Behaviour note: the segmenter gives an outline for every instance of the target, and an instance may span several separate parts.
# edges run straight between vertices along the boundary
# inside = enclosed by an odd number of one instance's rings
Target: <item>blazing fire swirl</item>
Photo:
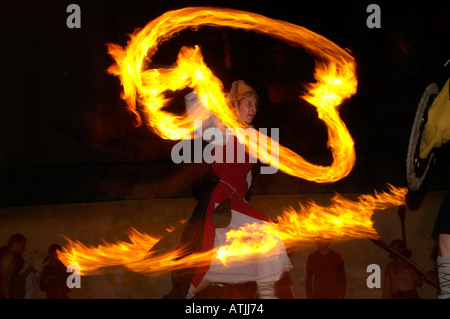
[[[167,12],[149,23],[141,30],[137,30],[131,37],[125,49],[116,44],[108,44],[109,52],[116,62],[107,70],[120,78],[123,88],[122,96],[131,112],[135,114],[139,124],[143,123],[139,114],[143,114],[145,124],[161,137],[165,139],[179,140],[186,137],[185,130],[194,131],[192,120],[187,115],[181,116],[161,110],[168,102],[163,92],[180,90],[189,87],[194,89],[205,107],[220,118],[226,127],[236,129],[245,126],[231,110],[225,97],[222,83],[205,64],[198,45],[193,48],[182,47],[173,68],[145,69],[162,43],[184,29],[192,29],[204,26],[243,29],[264,34],[304,49],[316,58],[315,75],[316,82],[309,85],[308,95],[303,98],[317,108],[318,116],[328,128],[328,144],[334,159],[330,166],[313,165],[302,157],[265,136],[247,141],[241,135],[237,135],[241,142],[247,144],[252,156],[259,158],[288,174],[311,181],[321,183],[338,181],[349,174],[353,167],[356,158],[353,141],[345,125],[339,116],[338,107],[343,101],[355,94],[357,89],[356,66],[354,59],[349,53],[324,37],[300,26],[248,12],[230,9],[188,7],[183,9]],[[265,143],[266,152],[257,152],[260,143]],[[197,115],[199,120],[209,112]]]

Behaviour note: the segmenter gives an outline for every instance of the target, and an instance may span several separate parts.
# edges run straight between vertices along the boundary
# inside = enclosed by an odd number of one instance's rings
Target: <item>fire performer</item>
[[[211,167],[214,177],[210,187],[206,189],[199,201],[182,235],[180,247],[186,247],[186,254],[210,250],[225,244],[227,232],[233,229],[237,230],[246,224],[273,222],[269,216],[251,206],[244,198],[251,184],[251,170],[255,163],[245,151],[245,162],[238,161],[237,155],[245,146],[233,135],[226,135],[223,141],[213,141],[215,154],[222,154],[223,158],[217,160],[217,155]],[[233,284],[256,281],[258,296],[262,299],[276,298],[275,289],[275,282],[279,280],[283,273],[293,268],[283,242],[280,238],[275,247],[269,251],[245,261],[233,262],[226,266],[214,256],[209,265],[187,270],[176,270],[172,272],[173,290],[166,298],[192,298],[201,291],[213,283],[226,284]],[[232,83],[231,91],[227,94],[227,99],[235,108],[237,115],[246,125],[250,126],[257,112],[258,96],[254,89],[241,79]],[[189,107],[196,102],[195,92],[186,96],[186,107],[189,114]],[[215,117],[215,127],[224,133],[225,129],[222,122]],[[234,157],[231,162],[227,156],[230,151],[234,153]]]

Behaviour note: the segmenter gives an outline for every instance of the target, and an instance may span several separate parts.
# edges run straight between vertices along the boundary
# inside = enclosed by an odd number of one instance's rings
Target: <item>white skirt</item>
[[[283,241],[279,238],[276,245],[269,251],[263,254],[251,256],[241,261],[232,261],[225,266],[218,258],[213,257],[209,268],[202,281],[216,283],[234,283],[234,284],[253,281],[265,282],[266,281],[276,281],[280,279],[283,273],[293,268],[290,260],[286,253],[286,249]],[[224,228],[216,228],[214,247],[216,248],[220,246],[226,245],[226,233],[232,229],[236,230],[247,224],[260,223],[264,223],[263,221],[238,212],[232,209],[232,217],[229,226]]]

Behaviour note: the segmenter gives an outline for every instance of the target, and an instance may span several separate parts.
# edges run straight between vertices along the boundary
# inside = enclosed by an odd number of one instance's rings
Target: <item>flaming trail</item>
[[[129,234],[130,242],[119,242],[115,244],[106,243],[97,247],[89,247],[78,241],[73,241],[65,236],[63,236],[69,243],[63,248],[63,252],[58,252],[59,259],[67,266],[73,264],[79,265],[82,275],[89,274],[95,274],[97,269],[108,266],[116,266],[128,264],[138,260],[142,260],[146,255],[148,251],[159,239],[139,232],[132,227]]]
[[[138,125],[142,125],[141,113],[146,125],[162,138],[177,140],[195,136],[192,121],[187,115],[175,115],[162,110],[167,103],[165,92],[178,90],[189,87],[194,89],[205,108],[196,111],[196,120],[206,119],[212,112],[221,119],[225,126],[234,130],[238,139],[247,145],[251,155],[291,175],[319,183],[334,182],[348,175],[355,163],[355,153],[353,140],[339,115],[338,106],[356,92],[357,85],[355,61],[349,53],[327,39],[305,28],[286,22],[239,10],[211,8],[186,8],[165,13],[132,34],[126,48],[113,44],[108,45],[109,52],[116,62],[107,71],[119,77],[123,87],[122,97],[130,111],[136,115]],[[310,163],[294,152],[258,132],[255,137],[246,138],[242,133],[246,127],[238,118],[226,99],[222,83],[205,64],[198,46],[181,48],[176,62],[173,68],[151,69],[151,60],[161,44],[183,29],[195,29],[203,26],[224,27],[243,29],[264,34],[304,49],[316,58],[315,75],[316,82],[308,85],[308,94],[302,97],[317,108],[318,116],[328,128],[328,144],[334,159],[330,166],[321,166]],[[197,267],[208,263],[214,255],[226,265],[237,260],[244,261],[254,255],[273,256],[271,251],[276,241],[283,240],[287,248],[292,249],[315,237],[324,237],[340,240],[359,238],[378,238],[371,219],[374,211],[405,203],[406,189],[391,187],[389,193],[360,196],[357,202],[350,201],[337,194],[329,207],[321,207],[313,203],[302,207],[297,211],[291,208],[284,211],[277,224],[252,224],[228,233],[227,244],[214,250],[199,254],[183,255],[183,248],[147,255],[158,239],[132,229],[130,233],[130,242],[108,243],[95,247],[68,240],[68,244],[58,256],[65,265],[78,264],[83,275],[94,273],[103,267],[122,265],[133,271],[146,274],[183,268]]]
[[[194,128],[191,119],[186,115],[180,116],[162,110],[168,101],[164,95],[165,91],[176,91],[187,87],[194,88],[206,110],[198,111],[197,120],[205,119],[211,112],[218,116],[227,127],[235,129],[247,127],[238,118],[226,101],[222,83],[205,64],[198,45],[193,48],[181,47],[176,64],[172,68],[146,69],[159,46],[183,29],[195,29],[202,26],[223,27],[242,29],[264,34],[304,49],[316,58],[315,76],[316,82],[308,86],[309,95],[302,97],[317,108],[319,118],[327,125],[329,139],[328,144],[334,159],[330,166],[323,166],[310,163],[296,153],[265,136],[248,141],[240,134],[235,134],[242,143],[246,143],[252,156],[257,157],[288,174],[319,183],[334,182],[348,175],[354,165],[355,155],[353,141],[345,125],[339,116],[338,107],[343,101],[356,93],[357,81],[355,73],[356,65],[352,56],[346,51],[327,39],[303,27],[257,14],[233,9],[190,7],[167,12],[146,25],[142,30],[138,30],[132,34],[126,48],[113,44],[108,44],[109,52],[116,62],[107,70],[120,78],[123,88],[122,96],[131,112],[135,114],[139,125],[143,124],[140,113],[142,113],[146,124],[157,134],[163,138],[177,140],[186,138],[186,130],[193,136]],[[267,152],[258,152],[258,143],[264,142]]]
[[[96,246],[87,246],[78,241],[73,241],[64,236],[68,243],[64,248],[62,252],[58,251],[58,258],[66,265],[75,264],[79,266],[81,275],[92,275],[101,273],[100,269],[105,267],[124,266],[135,272],[142,273],[157,273],[167,271],[174,268],[189,267],[189,263],[199,265],[205,264],[212,257],[212,252],[191,256],[188,261],[179,257],[185,252],[182,248],[160,255],[156,252],[148,256],[150,249],[157,243],[160,238],[154,237],[131,228],[129,232],[129,242],[123,241],[114,244],[108,243]]]
[[[361,195],[357,201],[351,201],[337,194],[332,200],[332,204],[325,208],[312,202],[296,211],[292,208],[286,209],[278,219],[278,224],[268,223],[246,225],[237,230],[232,230],[227,233],[227,243],[213,250],[202,253],[193,254],[180,258],[184,252],[183,247],[160,255],[157,251],[148,256],[148,252],[158,240],[133,228],[130,232],[130,242],[122,242],[89,247],[79,242],[74,242],[68,239],[68,245],[58,254],[61,261],[66,265],[75,264],[79,265],[82,275],[88,275],[97,273],[101,267],[117,266],[122,265],[135,272],[149,275],[176,269],[196,267],[208,264],[215,255],[225,266],[237,261],[244,262],[253,256],[262,255],[268,258],[277,257],[269,253],[281,238],[284,242],[288,250],[298,248],[317,237],[327,238],[335,240],[349,240],[359,238],[367,238],[378,239],[377,233],[373,226],[372,216],[376,210],[382,210],[395,205],[401,205],[405,203],[407,189],[391,187],[389,192],[372,195]]]
[[[340,241],[361,238],[367,238],[378,239],[378,235],[373,226],[372,216],[376,210],[383,210],[394,205],[404,205],[407,189],[389,186],[391,192],[372,195],[361,195],[357,201],[351,201],[338,194],[331,200],[331,205],[326,207],[320,206],[313,202],[306,206],[300,204],[300,209],[297,211],[292,208],[286,209],[278,219],[278,224],[269,223],[248,225],[237,230],[232,230],[227,233],[227,245],[219,248],[217,252],[218,258],[225,264],[231,261],[240,260],[242,255],[263,254],[275,247],[278,240],[282,239],[288,249],[295,249],[317,238],[325,238]]]

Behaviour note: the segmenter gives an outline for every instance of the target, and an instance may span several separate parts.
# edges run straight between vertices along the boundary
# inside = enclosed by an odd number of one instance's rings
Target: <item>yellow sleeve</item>
[[[428,112],[428,119],[423,132],[421,141],[419,157],[423,159],[427,158],[432,150],[441,146],[450,140],[450,109],[449,86],[449,79],[445,84],[431,106]]]

